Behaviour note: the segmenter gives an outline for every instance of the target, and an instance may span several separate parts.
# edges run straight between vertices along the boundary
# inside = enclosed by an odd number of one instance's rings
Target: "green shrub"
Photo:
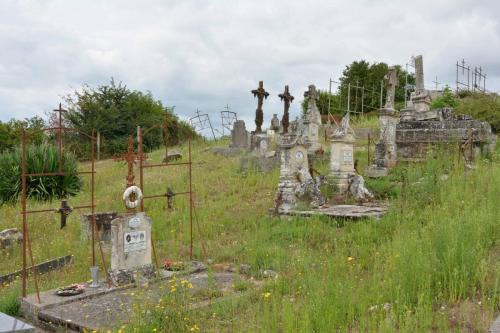
[[[65,152],[62,158],[62,171],[69,173],[64,176],[39,176],[27,177],[27,197],[39,200],[49,200],[74,195],[81,189],[82,182],[77,173],[78,164],[76,158],[73,154]],[[17,201],[21,197],[22,191],[22,179],[21,174],[22,168],[21,164],[22,154],[21,148],[17,148],[16,150],[3,153],[0,157],[0,204]],[[33,145],[27,147],[26,156],[27,173],[52,173],[58,171],[59,164],[57,147],[50,145]]]
[[[455,98],[449,86],[446,86],[444,90],[442,95],[433,100],[431,104],[431,108],[434,109],[442,108],[447,107],[455,107],[458,105],[458,101]]]
[[[470,93],[464,98],[458,101],[460,102],[455,109],[457,113],[467,114],[478,120],[486,121],[490,123],[494,132],[499,134],[500,130],[500,99],[498,96],[494,96],[478,93]]]

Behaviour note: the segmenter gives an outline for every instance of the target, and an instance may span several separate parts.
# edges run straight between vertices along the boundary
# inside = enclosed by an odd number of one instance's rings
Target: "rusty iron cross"
[[[135,160],[140,158],[139,156],[135,154],[134,149],[134,141],[132,137],[133,136],[129,136],[128,141],[127,153],[125,154],[119,155],[114,157],[115,162],[116,161],[125,161],[127,164],[128,168],[128,172],[126,178],[126,182],[127,180],[126,186],[129,187],[135,185],[134,180],[135,179],[134,172],[134,166]],[[145,158],[143,155],[143,159]]]

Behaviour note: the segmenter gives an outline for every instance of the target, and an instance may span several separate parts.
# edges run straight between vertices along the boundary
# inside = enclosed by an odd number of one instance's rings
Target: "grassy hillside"
[[[409,332],[484,331],[499,310],[500,224],[500,169],[498,149],[492,160],[482,160],[474,170],[464,174],[463,165],[457,164],[455,155],[429,159],[428,163],[398,167],[389,181],[370,182],[379,189],[390,188],[395,194],[390,213],[382,219],[353,222],[320,218],[302,219],[282,219],[267,217],[267,211],[272,205],[279,174],[277,169],[270,173],[241,172],[238,157],[224,159],[206,150],[204,142],[195,142],[194,147],[193,186],[196,193],[195,257],[203,260],[201,240],[205,241],[209,257],[216,262],[248,263],[257,277],[262,269],[272,269],[280,273],[277,279],[266,283],[263,290],[251,292],[248,296],[219,303],[206,309],[186,312],[184,303],[177,303],[178,311],[170,309],[142,309],[150,314],[136,313],[141,319],[135,328],[139,331],[167,331],[192,330],[195,324],[200,331],[221,332],[313,332],[352,331]],[[88,267],[91,259],[90,242],[80,241],[80,216],[75,211],[70,217],[67,228],[59,230],[58,215],[51,213],[30,216],[29,221],[36,262],[71,253],[75,255],[75,264],[69,268],[41,276],[40,287],[46,289],[89,279]],[[147,213],[151,216],[158,254],[161,259],[186,260],[189,255],[189,224],[186,198],[177,197],[172,212],[165,211],[163,199],[146,202]],[[120,198],[125,185],[126,168],[123,163],[108,160],[97,163],[97,211],[125,210]],[[168,186],[179,192],[184,191],[188,177],[185,168],[177,167],[169,169],[149,169],[145,177],[147,195],[164,193]],[[15,312],[21,284],[18,280],[0,289],[0,311]],[[21,268],[20,252],[18,248],[10,251],[0,251],[0,274]],[[0,229],[20,226],[20,206],[1,206]],[[83,191],[69,202],[72,206],[89,202],[88,182]],[[59,203],[45,204],[30,202],[29,207],[55,207]],[[161,160],[163,152],[158,150],[149,156],[156,162]],[[366,160],[365,151],[358,151],[355,157]],[[188,318],[184,326],[171,326]],[[134,327],[124,327],[125,331],[134,331]],[[182,146],[181,150],[187,155],[187,146]],[[440,175],[449,174],[446,180]]]

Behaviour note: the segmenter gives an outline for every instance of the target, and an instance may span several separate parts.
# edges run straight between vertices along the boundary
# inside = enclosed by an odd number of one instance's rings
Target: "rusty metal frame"
[[[25,127],[22,130],[22,171],[21,175],[22,179],[22,229],[23,233],[22,252],[22,296],[24,299],[27,295],[26,291],[27,283],[27,252],[29,253],[31,264],[32,274],[34,281],[38,303],[41,302],[39,289],[32,250],[32,241],[29,232],[27,220],[27,215],[30,214],[46,212],[57,212],[58,208],[52,209],[27,210],[27,177],[60,176],[68,174],[62,171],[63,133],[72,131],[82,135],[90,140],[92,148],[91,151],[91,171],[80,171],[76,173],[80,175],[87,174],[91,175],[91,204],[72,207],[74,209],[91,209],[92,217],[92,266],[95,266],[95,242],[97,236],[102,263],[106,276],[108,276],[102,245],[96,224],[95,215],[95,210],[96,206],[95,199],[95,152],[96,138],[93,130],[91,135],[73,128],[64,127],[63,123],[62,114],[67,111],[63,109],[60,102],[58,109],[52,110],[59,113],[59,125],[56,127],[49,127],[38,130],[30,134],[31,137],[34,133],[57,131],[58,161],[58,172],[53,173],[27,173],[26,156],[26,148],[28,137]]]
[[[144,213],[144,200],[166,197],[168,193],[145,196],[144,179],[144,169],[150,168],[161,167],[179,166],[182,165],[187,166],[189,175],[189,182],[187,191],[175,193],[178,195],[189,195],[189,209],[190,231],[190,261],[193,257],[193,202],[192,179],[192,152],[191,139],[188,140],[188,162],[172,163],[165,162],[164,163],[144,165],[143,133],[142,128],[139,125],[138,130],[138,151],[140,187],[143,193],[143,199],[140,205],[140,211]],[[152,248],[157,270],[158,271],[159,267],[154,244],[153,238],[151,237]],[[144,133],[148,132],[154,127],[145,130]]]

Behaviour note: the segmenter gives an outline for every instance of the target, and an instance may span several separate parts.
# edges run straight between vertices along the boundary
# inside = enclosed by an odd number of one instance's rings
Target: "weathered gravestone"
[[[273,118],[271,120],[271,130],[275,131],[275,133],[278,133],[280,129],[280,122],[277,116],[277,114],[273,114]]]
[[[319,128],[321,124],[321,114],[320,114],[316,104],[319,95],[314,85],[310,85],[308,89],[309,90],[304,93],[304,97],[308,100],[308,105],[307,110],[304,116],[303,125],[306,129],[307,142],[309,146],[308,150],[311,155],[321,150],[322,148],[319,142]]]
[[[129,283],[135,281],[137,275],[142,277],[149,278],[155,274],[151,258],[151,220],[144,212],[134,213],[119,217],[112,221],[111,232],[111,240],[112,244],[111,257],[111,277],[114,284],[119,285]]]
[[[242,120],[236,120],[233,124],[233,128],[231,132],[231,141],[230,148],[248,148],[249,144],[249,135],[246,129],[245,122]]]
[[[275,198],[275,212],[280,213],[287,212],[296,208],[298,201],[296,191],[300,184],[299,174],[304,174],[309,172],[308,154],[307,145],[303,137],[298,136],[294,134],[286,134],[288,135],[281,136],[278,143],[280,150],[280,174],[279,183]]]
[[[375,177],[386,176],[388,172],[388,168],[394,167],[397,161],[396,130],[397,123],[399,122],[399,114],[394,108],[395,87],[397,86],[398,82],[397,71],[396,67],[390,67],[388,73],[385,77],[387,88],[386,102],[385,107],[379,110],[379,117],[380,137],[376,146],[374,164],[368,167],[366,172],[369,177]]]
[[[331,175],[339,192],[343,193],[347,191],[349,187],[349,181],[356,173],[354,166],[354,138],[353,133],[349,126],[349,113],[343,118],[341,124],[335,131],[331,139],[330,175]]]

